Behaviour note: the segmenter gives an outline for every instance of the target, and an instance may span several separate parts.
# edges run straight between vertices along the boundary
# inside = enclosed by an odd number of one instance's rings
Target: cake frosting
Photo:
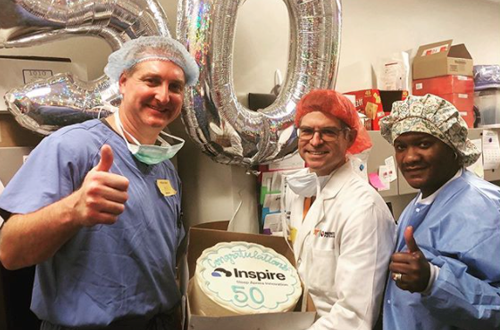
[[[197,261],[195,273],[189,284],[189,296],[191,312],[198,315],[219,316],[281,312],[293,310],[302,293],[301,283],[297,271],[287,259],[273,250],[258,244],[238,241],[220,243],[204,251]]]

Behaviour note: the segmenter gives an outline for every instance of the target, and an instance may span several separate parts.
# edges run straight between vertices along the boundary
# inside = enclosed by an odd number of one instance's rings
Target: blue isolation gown
[[[415,199],[407,206],[400,218],[396,248],[397,252],[407,250],[403,234],[407,226],[414,226],[414,238],[429,262],[440,268],[439,274],[428,295],[400,290],[392,279],[388,279],[384,301],[384,330],[410,330],[414,329],[429,330],[476,329],[500,329],[500,188],[475,176],[470,172],[464,170],[461,176],[445,185],[430,205],[421,204]]]

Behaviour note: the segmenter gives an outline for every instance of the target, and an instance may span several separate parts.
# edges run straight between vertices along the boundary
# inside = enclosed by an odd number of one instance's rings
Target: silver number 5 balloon
[[[296,150],[297,140],[292,126],[295,107],[300,97],[312,89],[333,87],[336,76],[340,41],[341,9],[340,0],[284,0],[288,11],[291,28],[289,56],[286,81],[276,101],[269,107],[255,112],[247,109],[238,102],[233,85],[232,70],[233,65],[232,60],[235,26],[239,7],[243,4],[245,0],[181,0],[178,14],[177,37],[196,59],[200,67],[200,78],[198,84],[186,91],[184,109],[182,119],[191,138],[200,145],[204,152],[217,162],[248,167],[253,165],[266,163],[280,159]]]
[[[120,48],[124,42],[141,36],[154,35],[170,36],[166,14],[156,0],[129,0],[125,1],[105,0],[0,0],[0,48],[28,47],[73,36],[92,36],[104,39],[110,46],[113,51]],[[119,96],[117,88],[110,85],[107,77],[103,76],[91,82],[82,81],[70,73],[63,73],[44,80],[39,80],[11,91],[5,96],[9,109],[20,124],[27,128],[42,134],[49,134],[62,126],[83,121],[97,116],[98,112],[95,108],[102,105],[103,101],[118,102]]]

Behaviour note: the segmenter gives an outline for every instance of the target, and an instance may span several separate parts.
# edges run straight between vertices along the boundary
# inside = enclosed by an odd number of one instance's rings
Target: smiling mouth
[[[307,151],[307,153],[315,156],[319,156],[327,154],[329,152],[323,151]]]
[[[161,107],[152,105],[148,105],[148,107],[154,110],[161,112],[166,112],[168,109],[164,107]]]
[[[415,175],[419,174],[425,170],[427,169],[424,167],[420,167],[418,168],[407,168],[403,170],[404,173],[410,175]]]

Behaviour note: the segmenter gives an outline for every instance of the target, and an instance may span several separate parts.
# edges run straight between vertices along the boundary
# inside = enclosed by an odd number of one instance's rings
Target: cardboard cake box
[[[314,323],[316,315],[316,310],[310,296],[307,294],[305,305],[303,303],[304,296],[302,296],[293,312],[256,314],[220,317],[216,317],[197,315],[191,312],[188,291],[188,282],[194,276],[197,260],[204,250],[213,246],[220,242],[245,241],[259,244],[273,249],[284,256],[295,266],[294,255],[282,237],[254,234],[230,232],[225,231],[228,221],[207,223],[191,227],[188,234],[187,253],[180,266],[181,280],[181,290],[183,294],[185,329],[196,330],[270,330],[299,330],[306,329]],[[305,311],[300,311],[301,306],[305,306]]]

